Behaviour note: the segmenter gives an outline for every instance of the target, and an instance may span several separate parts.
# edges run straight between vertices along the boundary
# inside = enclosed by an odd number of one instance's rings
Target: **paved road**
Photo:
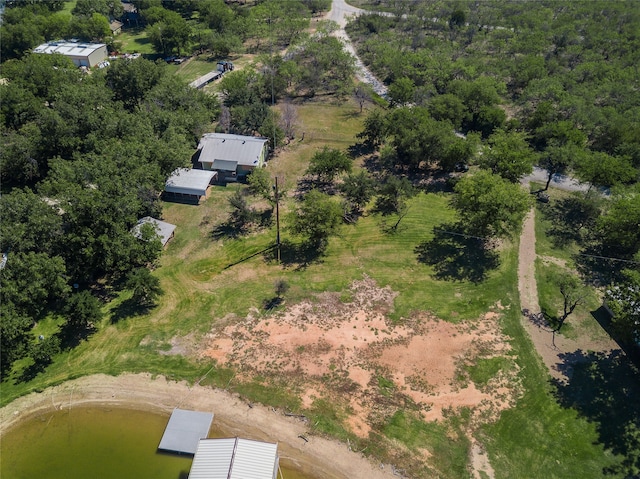
[[[567,191],[581,191],[586,192],[589,188],[588,184],[581,183],[574,178],[564,175],[555,175],[552,180],[549,186],[555,188]],[[532,181],[546,184],[547,178],[547,171],[538,167],[534,167],[533,173],[523,178],[521,183],[528,183]]]
[[[371,73],[371,71],[366,67],[358,56],[345,30],[344,29],[349,19],[362,13],[366,13],[366,11],[349,5],[343,0],[333,0],[331,9],[324,18],[337,22],[339,29],[333,34],[344,41],[346,50],[353,55],[356,61],[356,75],[361,82],[369,84],[378,95],[386,98],[387,92],[387,87]]]

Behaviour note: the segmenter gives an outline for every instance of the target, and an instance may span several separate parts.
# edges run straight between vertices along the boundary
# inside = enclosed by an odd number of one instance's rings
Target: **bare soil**
[[[311,408],[318,399],[328,400],[350,412],[343,426],[364,439],[376,425],[382,423],[407,403],[414,405],[426,421],[442,421],[445,412],[465,407],[472,411],[470,436],[478,424],[497,419],[499,412],[513,404],[520,392],[516,369],[501,373],[480,388],[467,378],[466,367],[475,364],[478,359],[510,354],[510,346],[500,330],[498,312],[486,313],[480,320],[451,324],[424,313],[395,325],[386,315],[392,309],[395,293],[389,288],[380,288],[368,277],[352,284],[350,302],[344,304],[336,294],[324,293],[309,301],[294,305],[281,312],[265,317],[257,313],[232,324],[211,331],[202,343],[200,356],[240,371],[239,380],[260,376],[268,383],[286,378],[286,385],[302,397],[304,408]],[[476,443],[471,463],[484,455]],[[482,470],[491,471],[485,455]],[[421,460],[428,461],[429,451],[424,451]]]

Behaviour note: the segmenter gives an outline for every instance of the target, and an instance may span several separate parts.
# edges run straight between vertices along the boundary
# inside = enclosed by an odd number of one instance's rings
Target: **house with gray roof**
[[[207,133],[201,138],[198,148],[199,152],[198,161],[204,170],[218,171],[219,181],[233,181],[244,178],[255,168],[262,167],[265,163],[268,152],[268,138],[219,133]]]

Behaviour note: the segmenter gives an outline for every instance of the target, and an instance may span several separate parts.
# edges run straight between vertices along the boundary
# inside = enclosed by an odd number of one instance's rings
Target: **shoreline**
[[[278,443],[278,451],[282,460],[296,469],[317,479],[344,479],[351,478],[384,479],[394,477],[391,466],[373,462],[361,454],[351,451],[346,444],[315,435],[309,432],[306,422],[299,418],[285,416],[277,410],[257,404],[250,405],[237,394],[198,385],[190,386],[185,382],[172,381],[160,376],[154,378],[151,374],[125,374],[118,376],[110,376],[99,374],[68,381],[40,392],[20,397],[0,409],[0,437],[27,418],[55,409],[102,405],[169,414],[177,407],[214,413],[214,425],[233,436],[241,436],[259,440]],[[304,435],[308,442],[298,436]]]

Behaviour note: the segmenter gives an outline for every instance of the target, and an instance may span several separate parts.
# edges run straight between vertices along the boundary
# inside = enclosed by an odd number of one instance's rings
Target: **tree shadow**
[[[582,249],[580,253],[573,256],[578,272],[586,278],[591,278],[591,282],[596,285],[610,284],[618,282],[622,279],[622,270],[630,264],[610,258],[620,258],[625,256],[600,244],[595,243],[587,246]]]
[[[563,407],[575,409],[582,417],[595,424],[599,439],[606,449],[619,456],[621,460],[618,464],[603,471],[604,475],[620,475],[635,478],[640,470],[640,387],[640,373],[622,351],[602,352],[586,352],[578,350],[573,352],[559,355],[562,361],[558,368],[567,374],[567,380],[553,379],[555,393],[559,402]]]
[[[420,243],[414,250],[419,262],[430,265],[434,268],[434,278],[439,280],[470,281],[474,283],[479,283],[485,280],[488,272],[495,269],[500,265],[499,254],[488,247],[486,241],[462,235],[460,225],[442,224],[434,228],[434,239]]]
[[[91,335],[97,331],[96,326],[92,325],[85,325],[73,327],[74,326],[66,326],[62,328],[58,335],[60,339],[61,348],[64,350],[72,349],[79,345],[82,341],[88,339]]]
[[[349,146],[347,149],[349,156],[354,159],[360,157],[360,156],[371,155],[375,152],[375,148],[371,145],[367,143],[363,142],[359,142]]]
[[[214,227],[211,233],[211,237],[216,240],[224,238],[229,238],[236,239],[246,235],[249,231],[246,225],[241,225],[228,221],[227,221]]]
[[[122,320],[132,317],[141,316],[148,313],[152,306],[140,304],[131,298],[124,301],[111,310],[111,323],[115,324]]]
[[[540,206],[540,210],[544,216],[550,223],[547,233],[555,247],[563,247],[575,242],[579,244],[584,242],[586,233],[595,223],[599,214],[598,203],[580,196],[570,196],[553,202],[544,204]]]
[[[305,269],[310,265],[321,261],[321,257],[325,254],[326,244],[318,244],[314,242],[309,242],[295,243],[291,241],[285,240],[281,242],[280,257],[280,262],[283,268],[293,268],[296,270],[301,271]],[[273,248],[265,254],[266,260],[277,261],[277,248]]]
[[[266,299],[263,302],[263,308],[267,311],[271,311],[277,308],[281,305],[283,304],[284,300],[281,296],[274,296],[274,297]]]
[[[545,329],[551,331],[549,322],[547,319],[547,315],[546,311],[538,312],[531,311],[526,308],[522,310],[522,314],[535,326],[541,329]]]

